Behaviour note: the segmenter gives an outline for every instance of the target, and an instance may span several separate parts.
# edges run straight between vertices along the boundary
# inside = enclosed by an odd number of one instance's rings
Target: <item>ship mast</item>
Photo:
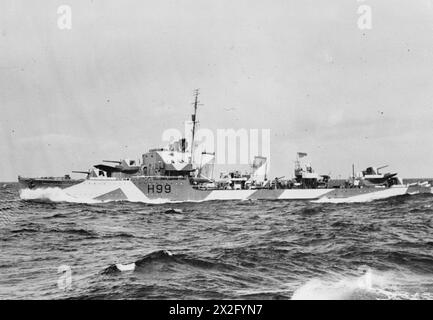
[[[199,93],[199,89],[194,90],[195,100],[193,104],[193,113],[191,116],[192,121],[193,125],[192,130],[191,152],[191,163],[194,163],[194,146],[196,126],[198,122],[197,119],[197,107],[202,104],[200,104],[198,99]]]

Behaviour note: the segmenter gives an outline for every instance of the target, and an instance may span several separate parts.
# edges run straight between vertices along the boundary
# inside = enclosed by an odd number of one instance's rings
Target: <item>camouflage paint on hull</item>
[[[192,186],[187,179],[163,179],[148,177],[135,177],[122,180],[112,178],[94,179],[87,179],[80,183],[68,187],[63,190],[67,195],[76,199],[107,201],[126,201],[152,203],[194,201],[227,200],[309,200],[345,202],[361,202],[387,198],[406,194],[427,193],[432,193],[432,188],[418,185],[408,186],[404,185],[394,186],[390,188],[363,188],[341,189],[268,189],[234,190],[201,190]]]

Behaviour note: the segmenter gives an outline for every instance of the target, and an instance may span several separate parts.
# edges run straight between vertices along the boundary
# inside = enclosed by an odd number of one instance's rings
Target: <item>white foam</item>
[[[132,264],[124,264],[126,265],[120,264],[116,264],[117,269],[123,272],[124,271],[134,271],[136,267],[136,264],[134,263],[130,263]]]
[[[173,256],[173,253],[167,250],[163,250],[163,252],[170,256]]]
[[[101,202],[93,199],[76,198],[72,197],[64,192],[61,188],[56,187],[54,188],[46,188],[28,189],[24,189],[20,190],[20,198],[23,200],[48,200],[54,202],[62,202],[83,203],[99,203]]]
[[[348,276],[328,275],[323,278],[314,278],[308,281],[303,285],[296,289],[292,296],[292,300],[330,300],[367,299],[432,299],[433,294],[430,292],[423,292],[423,286],[428,287],[432,280],[431,275],[418,275],[410,273],[395,272],[391,271],[383,272],[368,269],[365,273],[359,276]]]
[[[332,277],[328,279],[323,279],[315,278],[310,280],[295,291],[292,297],[293,300],[341,300],[350,299],[353,294],[356,290],[371,290],[373,285],[373,279],[371,270],[368,270],[365,274],[359,277],[350,277],[338,279],[332,279]]]

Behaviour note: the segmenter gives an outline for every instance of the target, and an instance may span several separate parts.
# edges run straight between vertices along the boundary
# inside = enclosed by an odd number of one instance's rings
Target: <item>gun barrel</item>
[[[103,162],[112,163],[116,163],[121,164],[121,161],[111,160],[102,160]]]
[[[381,166],[377,168],[379,170],[387,167],[390,165],[383,165],[385,166]]]
[[[76,173],[89,174],[89,171],[72,171],[72,173]]]

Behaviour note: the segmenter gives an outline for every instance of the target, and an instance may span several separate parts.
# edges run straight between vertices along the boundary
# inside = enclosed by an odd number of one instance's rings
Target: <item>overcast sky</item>
[[[137,158],[147,149],[162,145],[161,134],[167,128],[182,128],[183,122],[191,112],[192,91],[200,87],[203,106],[199,109],[200,126],[214,130],[220,128],[271,128],[271,175],[291,175],[296,151],[308,152],[317,171],[347,178],[354,162],[358,170],[371,165],[387,164],[404,177],[433,177],[433,1],[369,0],[360,3],[355,0],[296,0],[248,1],[199,0],[111,1],[105,0],[69,1],[72,11],[72,30],[59,30],[57,8],[68,1],[37,1],[1,0],[0,8],[0,181],[14,181],[17,175],[62,175],[73,170],[85,170],[102,159]],[[357,9],[362,3],[372,7],[372,30],[359,30]]]

